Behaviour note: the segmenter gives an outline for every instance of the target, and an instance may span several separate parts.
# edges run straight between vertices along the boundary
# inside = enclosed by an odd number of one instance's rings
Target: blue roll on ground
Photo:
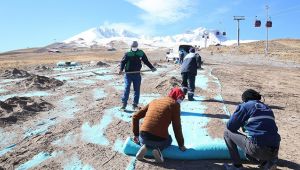
[[[188,148],[185,152],[183,152],[176,146],[172,145],[163,151],[162,153],[164,157],[165,158],[181,160],[188,160],[209,159],[230,159],[229,153],[225,143],[223,142],[215,141],[217,142],[209,141],[205,144],[201,144],[196,147],[192,148]],[[125,154],[130,155],[136,155],[137,151],[139,150],[140,146],[133,142],[131,138],[129,137],[128,137],[125,142],[123,146],[123,150]],[[148,150],[147,155],[145,156],[152,157],[151,150]],[[240,152],[241,157],[244,158],[244,153]]]

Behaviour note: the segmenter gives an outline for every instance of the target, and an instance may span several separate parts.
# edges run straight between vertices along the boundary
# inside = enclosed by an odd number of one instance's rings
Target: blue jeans
[[[122,98],[122,103],[126,105],[129,98],[131,83],[133,83],[134,93],[134,97],[133,104],[137,105],[139,103],[140,91],[141,80],[141,76],[138,72],[138,74],[125,74],[124,79],[125,85],[125,89]]]
[[[159,148],[161,151],[166,148],[170,146],[172,142],[172,139],[170,135],[169,135],[168,139],[161,141],[157,141],[147,140],[143,139],[140,135],[139,138],[139,140],[141,145],[145,144],[147,148],[148,147],[152,149]]]

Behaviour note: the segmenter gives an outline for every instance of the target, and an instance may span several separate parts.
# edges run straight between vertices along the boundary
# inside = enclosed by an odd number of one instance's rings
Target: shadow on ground
[[[202,113],[190,112],[186,112],[182,111],[181,114],[181,116],[188,116],[203,117],[215,118],[224,119],[229,119],[229,115],[223,114],[218,114]]]
[[[145,163],[151,164],[150,165],[155,167],[152,168],[160,168],[181,170],[192,169],[206,169],[219,170],[223,170],[224,168],[224,163],[230,163],[230,161],[228,160],[197,160],[193,161],[175,160],[166,159],[164,163],[160,164],[155,162],[154,159],[146,159],[142,161]],[[284,168],[295,169],[300,169],[300,165],[294,162],[293,162],[286,160],[279,159],[278,164],[278,168],[280,169]],[[243,161],[244,165],[244,168],[250,170],[255,170],[260,169],[257,164],[250,163],[249,161]]]
[[[232,105],[236,105],[236,106],[240,104],[240,102],[228,101],[224,100],[222,101],[214,99],[209,99],[205,100],[199,100],[202,102],[214,102],[227,104]],[[273,105],[268,105],[271,109],[284,110],[285,108],[285,107]]]

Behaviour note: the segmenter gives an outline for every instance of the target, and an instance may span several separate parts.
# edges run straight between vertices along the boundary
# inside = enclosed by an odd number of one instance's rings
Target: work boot
[[[224,168],[227,170],[243,170],[244,169],[243,166],[239,167],[234,166],[233,164],[231,165],[230,165],[226,163],[224,163]]]
[[[193,98],[194,94],[192,93],[188,93],[188,101],[194,101],[196,99]]]
[[[132,107],[133,111],[137,111],[141,108],[140,107],[139,108],[137,104],[133,104]]]
[[[192,97],[188,97],[188,101],[194,101],[196,100]]]
[[[270,161],[266,161],[259,165],[259,168],[265,170],[276,170],[277,168],[277,160],[268,160]]]
[[[192,95],[188,95],[188,101],[195,101],[195,100]]]
[[[127,104],[123,103],[122,107],[120,109],[121,111],[125,111],[126,109]]]
[[[161,152],[159,148],[155,149],[153,149],[152,153],[154,157],[156,162],[160,163],[164,162],[164,159]]]
[[[147,152],[147,148],[145,144],[139,149],[139,150],[136,155],[136,159],[140,161],[144,159],[144,157]]]

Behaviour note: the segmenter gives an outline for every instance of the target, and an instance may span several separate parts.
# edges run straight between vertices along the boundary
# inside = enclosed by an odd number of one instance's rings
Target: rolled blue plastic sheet
[[[164,158],[180,160],[189,160],[210,159],[230,159],[230,157],[229,152],[225,143],[226,142],[214,141],[208,141],[208,142],[204,144],[204,143],[198,145],[197,147],[189,148],[185,151],[184,152],[179,149],[178,146],[172,145],[169,147],[163,150],[162,153]],[[140,145],[134,143],[132,139],[128,137],[125,142],[123,146],[123,151],[125,154],[135,156],[139,149],[140,149]],[[150,148],[147,152],[146,156],[151,157],[153,157]],[[246,159],[242,151],[240,151],[240,155],[242,159]]]

